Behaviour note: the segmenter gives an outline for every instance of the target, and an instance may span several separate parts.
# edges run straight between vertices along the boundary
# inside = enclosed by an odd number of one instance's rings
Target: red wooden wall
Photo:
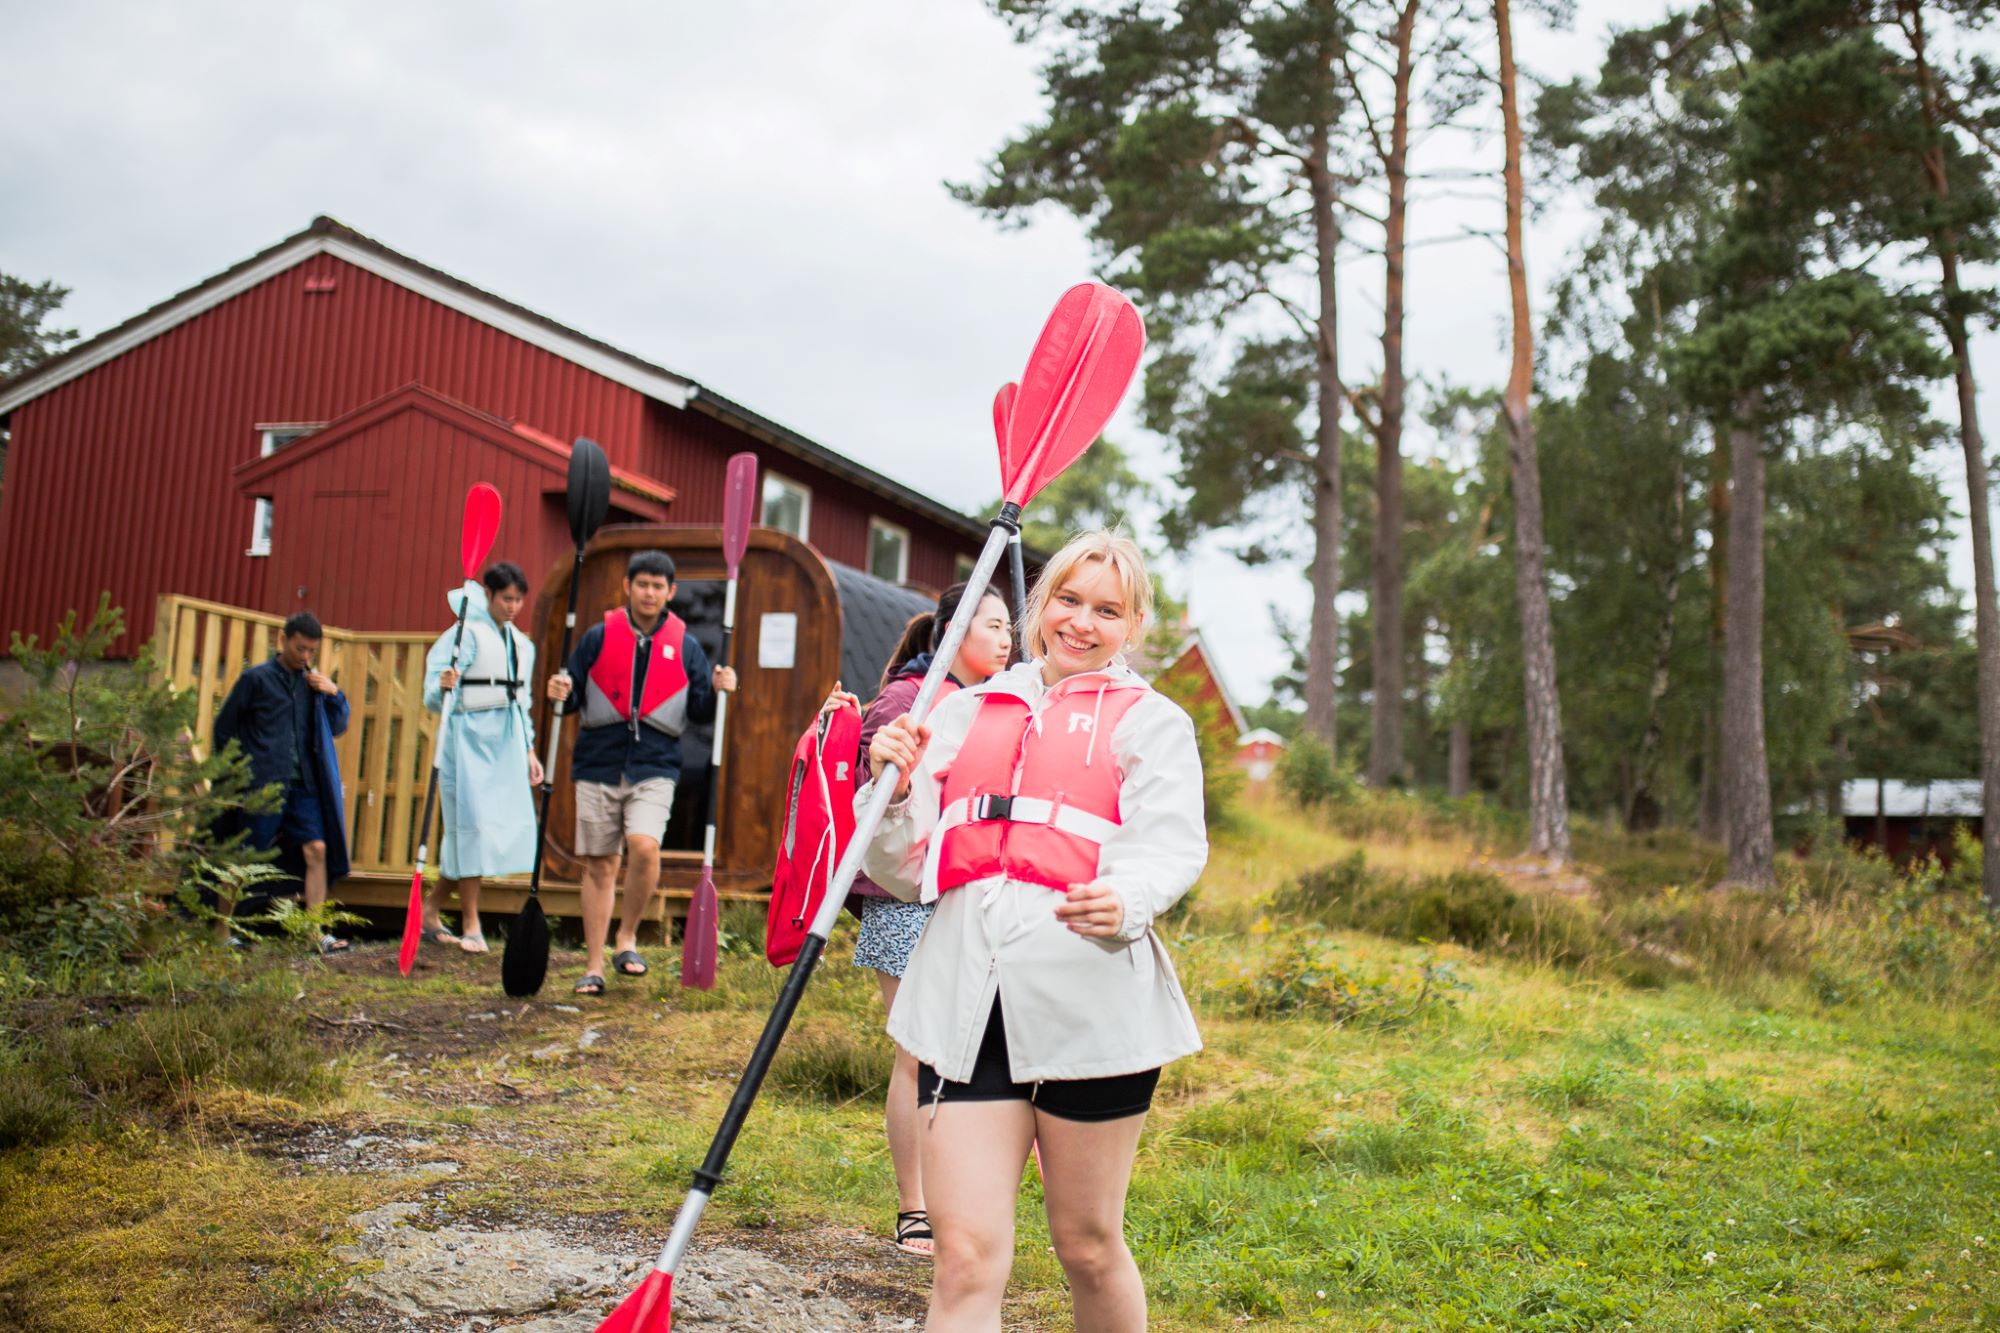
[[[745,447],[814,490],[809,541],[831,560],[863,565],[870,512],[910,528],[912,580],[940,587],[951,581],[953,558],[976,543],[761,443],[726,422],[663,404],[328,254],[319,254],[15,409],[0,511],[0,629],[47,634],[67,609],[91,606],[106,588],[126,608],[131,644],[149,635],[155,598],[170,591],[275,612],[296,608],[297,573],[273,558],[249,556],[254,501],[236,486],[232,471],[259,456],[258,423],[325,422],[413,381],[478,409],[567,439],[584,434],[601,442],[614,464],[657,479],[681,493],[670,515],[678,523],[719,523],[724,460]],[[298,500],[277,500],[273,545],[287,551],[302,537],[345,556],[313,579],[355,590],[353,604],[328,622],[358,629],[394,629],[403,589],[437,577],[412,578],[397,509],[359,493],[325,505],[309,533],[285,532],[299,517]],[[438,441],[418,433],[364,462],[369,475],[342,484],[368,492],[389,472],[459,494],[434,498],[431,508],[463,500],[456,464],[423,456]]]

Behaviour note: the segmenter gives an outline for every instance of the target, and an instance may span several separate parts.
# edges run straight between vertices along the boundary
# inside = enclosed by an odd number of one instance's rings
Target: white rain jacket
[[[997,875],[944,893],[909,961],[887,1024],[890,1037],[950,1081],[968,1080],[997,991],[1004,996],[1003,1016],[1013,1080],[1020,1082],[1106,1077],[1151,1069],[1201,1049],[1200,1037],[1168,955],[1150,925],[1194,884],[1207,860],[1201,765],[1192,722],[1179,706],[1151,689],[1123,715],[1109,743],[1120,777],[1120,827],[1100,848],[1098,880],[1117,891],[1125,912],[1117,938],[1079,936],[1054,916],[1060,893]],[[942,701],[931,716],[932,737],[905,800],[891,806],[862,863],[872,881],[907,902],[919,899],[929,835],[939,819],[940,780],[967,735],[983,694],[1010,692],[1037,708],[1046,692],[1039,663],[1029,660]],[[868,801],[866,786],[855,795],[857,812]],[[1140,679],[1122,666],[1113,670],[1123,679]]]

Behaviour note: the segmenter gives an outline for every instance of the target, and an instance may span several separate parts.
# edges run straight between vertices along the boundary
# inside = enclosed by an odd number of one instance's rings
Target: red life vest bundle
[[[796,745],[787,787],[787,804],[767,915],[766,954],[773,966],[789,966],[801,951],[837,863],[851,840],[855,824],[853,809],[862,715],[856,706],[848,704],[816,718]]]

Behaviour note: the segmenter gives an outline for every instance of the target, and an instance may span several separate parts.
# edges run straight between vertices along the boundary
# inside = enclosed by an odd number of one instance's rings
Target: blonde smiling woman
[[[900,897],[938,905],[906,968],[888,1033],[919,1061],[923,1180],[936,1242],[936,1272],[927,1327],[934,1333],[997,1329],[1012,1257],[1015,1198],[1030,1145],[1039,1145],[1049,1230],[1071,1289],[1077,1328],[1095,1333],[1135,1333],[1146,1325],[1144,1286],[1123,1236],[1123,1209],[1137,1145],[1162,1064],[1200,1049],[1195,1022],[1151,922],[1194,883],[1207,859],[1199,752],[1190,718],[1124,664],[1150,619],[1152,587],[1139,551],[1123,536],[1090,532],[1071,541],[1046,567],[1029,600],[1023,638],[1030,659],[942,702],[922,728],[901,717],[878,731],[868,751],[875,780],[898,782],[898,797],[863,863],[872,881]]]

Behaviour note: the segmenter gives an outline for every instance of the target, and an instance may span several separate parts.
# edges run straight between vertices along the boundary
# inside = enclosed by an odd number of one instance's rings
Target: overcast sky
[[[328,214],[402,252],[695,379],[875,468],[970,511],[998,490],[988,410],[995,387],[1015,376],[1056,294],[1092,270],[1079,226],[1057,212],[1005,231],[950,199],[941,183],[972,178],[995,147],[1038,112],[1034,62],[978,0],[761,0],[736,5],[613,3],[558,7],[501,0],[453,4],[87,3],[52,5],[0,0],[12,114],[0,119],[0,271],[74,288],[61,322],[94,334]],[[1407,353],[1413,373],[1493,386],[1506,377],[1505,264],[1487,241],[1428,246],[1411,256]],[[1212,640],[1238,697],[1258,702],[1281,658],[1267,606],[1304,611],[1307,587],[1297,570],[1241,570],[1214,543],[1167,570]],[[1523,69],[1553,79],[1593,68],[1610,24],[1638,22],[1666,8],[1653,0],[1582,0],[1572,32],[1521,31]],[[1545,292],[1586,225],[1582,210],[1555,202],[1529,233],[1530,277]],[[1342,338],[1352,379],[1375,374],[1373,275],[1357,274]],[[1418,199],[1414,236],[1500,224],[1498,199]],[[1164,445],[1125,423],[1117,432],[1147,471],[1164,478],[1172,464]],[[2000,346],[1980,343],[1981,383],[2000,392]],[[1963,504],[1962,463],[1941,452],[1938,466]],[[1450,143],[1417,169],[1463,165]],[[1953,568],[1969,583],[1962,543]]]

